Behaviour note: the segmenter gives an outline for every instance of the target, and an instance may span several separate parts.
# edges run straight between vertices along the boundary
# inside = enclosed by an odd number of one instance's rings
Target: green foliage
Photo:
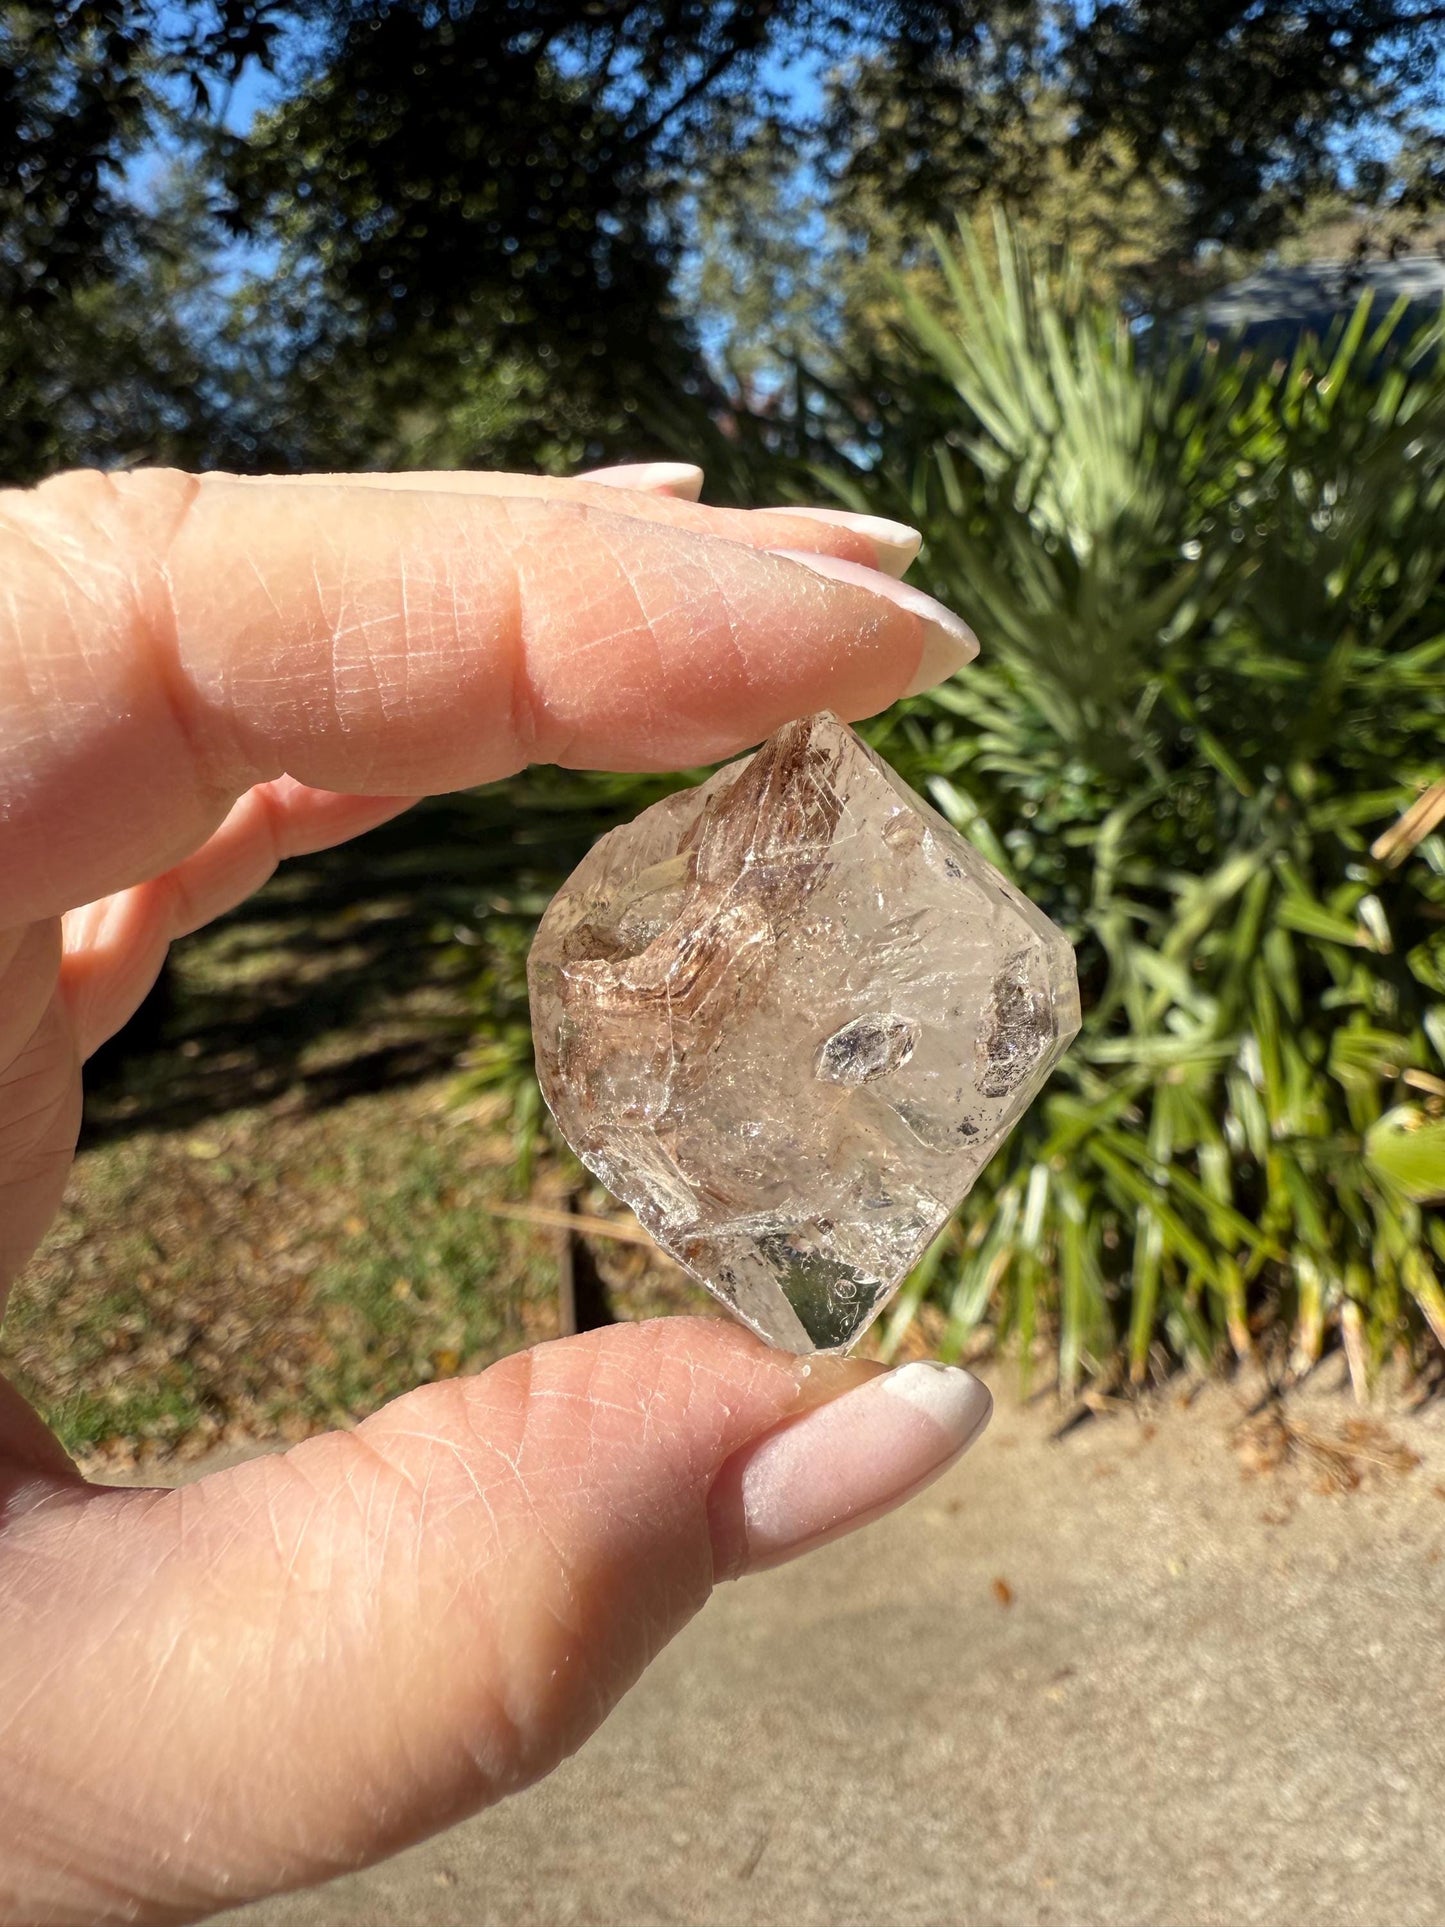
[[[1141,367],[1128,330],[1034,268],[1001,231],[997,275],[987,273],[972,242],[942,255],[953,298],[944,310],[909,307],[912,382],[875,475],[840,483],[840,493],[925,527],[928,584],[972,617],[986,648],[979,669],[890,720],[881,745],[957,824],[1065,925],[1080,948],[1086,1027],[1049,1094],[999,1158],[965,1216],[976,1229],[944,1281],[952,1350],[987,1308],[1022,1332],[1046,1309],[1060,1329],[1065,1382],[1124,1346],[1136,1381],[1160,1358],[1249,1351],[1254,1326],[1290,1334],[1293,1366],[1308,1367],[1345,1303],[1359,1304],[1377,1356],[1425,1319],[1441,1341],[1442,1147],[1444,839],[1432,834],[1392,868],[1370,846],[1445,768],[1445,388],[1436,329],[1409,343],[1362,305],[1335,338],[1268,369],[1228,355],[1185,351]]]
[[[1089,253],[1097,276],[1157,301],[1198,281],[1201,242],[1247,250],[1286,238],[1307,205],[1347,190],[1407,237],[1440,194],[1441,35],[1431,0],[1302,0],[1221,10],[1209,0],[995,0],[963,8],[936,0],[727,0],[679,5],[670,0],[507,0],[0,0],[0,479],[29,481],[64,463],[163,460],[246,468],[444,463],[561,466],[643,446],[640,410],[702,398],[720,416],[730,363],[743,403],[783,415],[774,351],[822,339],[825,351],[869,338],[895,311],[879,270],[917,265],[925,225],[944,209],[1002,207]],[[195,187],[175,274],[151,272],[178,239],[167,210],[151,207],[152,163],[178,157]],[[258,66],[270,75],[267,109],[243,125],[238,109]]]
[[[1057,1334],[1064,1384],[1124,1361],[1136,1382],[1178,1357],[1207,1362],[1266,1341],[1298,1370],[1311,1365],[1346,1305],[1358,1305],[1372,1353],[1445,1339],[1445,1122],[1445,839],[1437,830],[1390,863],[1370,846],[1445,769],[1445,382],[1434,333],[1406,343],[1362,306],[1336,338],[1269,369],[1193,350],[1141,364],[1127,327],[1033,266],[1001,229],[993,271],[970,240],[942,253],[951,299],[931,308],[912,298],[877,460],[816,473],[842,501],[921,525],[926,584],[969,616],[985,645],[981,662],[933,696],[904,702],[866,731],[897,768],[1068,930],[1078,947],[1087,1021],[1062,1069],[898,1303],[891,1340],[926,1293],[944,1307],[949,1356],[988,1318],[1027,1346],[1046,1328]],[[645,800],[610,777],[608,812]]]
[[[1392,864],[1370,845],[1441,771],[1445,402],[1436,348],[1360,311],[1338,338],[1273,369],[1159,349],[1143,361],[1127,327],[1021,259],[1005,230],[882,296],[834,250],[802,274],[812,235],[761,217],[795,161],[854,251],[887,234],[903,260],[926,215],[989,191],[1038,215],[1044,167],[1055,206],[1035,229],[1067,234],[1076,181],[1105,196],[1147,164],[1178,243],[1274,233],[1293,201],[1335,188],[1349,138],[1415,133],[1410,192],[1434,191],[1438,10],[1417,0],[1236,9],[1222,29],[1205,1],[947,9],[929,0],[692,8],[624,0],[587,7],[280,0],[0,0],[0,478],[23,481],[65,461],[212,460],[236,466],[525,460],[560,467],[663,431],[709,461],[714,490],[739,501],[817,491],[920,523],[929,584],[972,616],[987,654],[970,676],[874,726],[884,752],[1076,935],[1089,1019],[1065,1072],[909,1295],[940,1295],[955,1349],[986,1312],[1027,1340],[1048,1318],[1061,1330],[1065,1381],[1125,1350],[1137,1377],[1155,1357],[1247,1348],[1253,1322],[1291,1331],[1296,1362],[1309,1362],[1341,1308],[1356,1303],[1377,1351],[1445,1324],[1440,1194],[1445,836],[1437,829]],[[529,921],[590,835],[659,793],[649,783],[540,774],[477,804],[498,856],[475,936],[484,947],[477,1079],[511,1082],[524,1154],[536,1131],[520,973]],[[675,290],[709,187],[732,180],[714,218],[737,240],[723,276],[744,338],[785,301],[793,341],[817,320],[822,279],[839,285],[827,370],[770,382],[725,415]],[[254,58],[279,67],[277,105],[245,134],[226,134],[209,101]],[[769,138],[768,62],[793,59],[829,72],[817,113],[792,100]],[[163,138],[197,168],[193,188],[143,200],[130,169]],[[214,273],[219,219],[261,248],[243,285]],[[847,373],[849,336],[870,343],[870,365]]]
[[[206,327],[196,325],[195,297],[212,277],[205,206],[209,182],[155,196],[137,190],[142,158],[185,103],[201,111],[211,86],[226,89],[249,59],[266,59],[278,26],[271,0],[201,0],[185,8],[152,0],[0,0],[0,483],[33,480],[69,463],[199,460],[212,430],[224,425],[214,389],[220,373]]]
[[[259,319],[284,347],[287,371],[279,403],[327,465],[427,460],[533,465],[554,438],[562,462],[597,445],[624,400],[651,381],[679,383],[692,360],[690,338],[669,297],[670,255],[656,217],[650,106],[633,120],[619,110],[594,29],[565,34],[552,8],[531,35],[516,10],[467,5],[444,9],[382,2],[322,7],[317,58],[301,63],[284,99],[224,154],[225,178],[246,226],[274,244],[278,258],[251,288]],[[701,13],[686,38],[708,40]],[[746,37],[741,9],[723,8]]]

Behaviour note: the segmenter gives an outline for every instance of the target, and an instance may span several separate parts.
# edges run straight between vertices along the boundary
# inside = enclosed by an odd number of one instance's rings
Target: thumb
[[[0,1768],[0,1917],[48,1922],[182,1919],[324,1878],[382,1856],[539,1777],[585,1739],[658,1650],[701,1606],[715,1580],[774,1563],[889,1508],[943,1470],[983,1428],[990,1396],[968,1373],[925,1364],[890,1373],[856,1362],[778,1354],[719,1321],[673,1319],[611,1329],[520,1353],[477,1377],[423,1387],[359,1426],[167,1493],[58,1486],[0,1531],[4,1605],[0,1676],[7,1739]]]

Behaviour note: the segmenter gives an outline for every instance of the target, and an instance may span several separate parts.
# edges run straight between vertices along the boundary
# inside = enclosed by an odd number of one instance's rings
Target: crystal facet
[[[944,1223],[1048,1075],[1080,1022],[1073,954],[1062,934],[833,715],[819,714],[783,727],[752,756],[661,802],[599,840],[546,910],[528,962],[540,1086],[567,1142],[658,1241],[762,1337],[792,1352],[843,1349],[858,1338]]]

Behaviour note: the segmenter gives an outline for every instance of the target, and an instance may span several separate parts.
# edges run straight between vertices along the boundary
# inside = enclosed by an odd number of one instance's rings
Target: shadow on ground
[[[134,1020],[88,1064],[84,1143],[91,1146],[144,1129],[190,1128],[219,1113],[285,1099],[297,1110],[318,1110],[362,1093],[415,1084],[459,1062],[480,1014],[495,996],[508,1016],[526,1015],[522,969],[529,926],[561,879],[614,817],[582,780],[537,772],[484,790],[425,800],[391,823],[338,848],[289,861],[271,882],[231,914],[175,946],[162,977]],[[513,966],[498,983],[495,954],[499,942]]]

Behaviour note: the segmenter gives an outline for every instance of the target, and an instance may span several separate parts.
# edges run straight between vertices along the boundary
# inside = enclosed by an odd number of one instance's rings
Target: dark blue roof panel
[[[1215,337],[1242,331],[1247,336],[1277,328],[1298,335],[1308,331],[1323,335],[1338,316],[1351,312],[1363,292],[1372,292],[1374,314],[1382,315],[1403,295],[1422,320],[1445,304],[1445,259],[1420,253],[1384,262],[1322,261],[1263,269],[1173,316],[1170,329],[1198,330]]]

